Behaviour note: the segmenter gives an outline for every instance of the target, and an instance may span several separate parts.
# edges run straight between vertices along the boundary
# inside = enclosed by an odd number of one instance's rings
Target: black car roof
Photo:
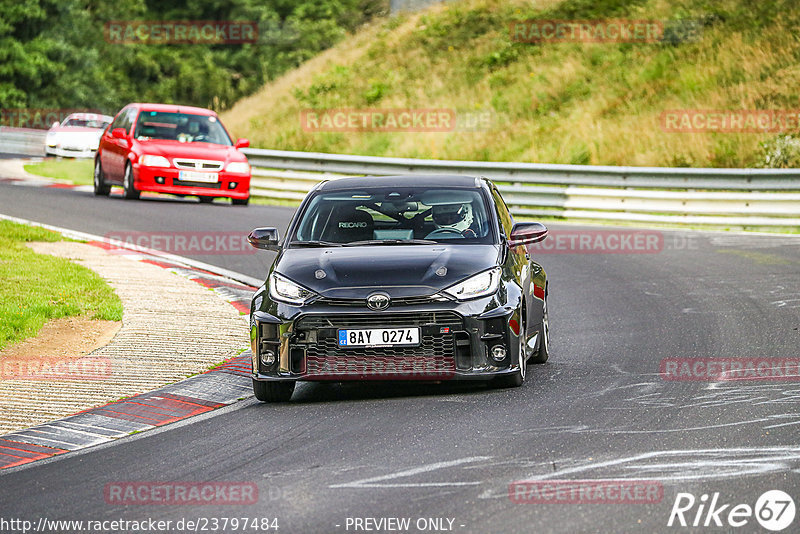
[[[397,186],[409,187],[420,186],[435,186],[469,188],[481,188],[481,179],[472,176],[458,175],[400,175],[398,176],[375,176],[349,177],[332,180],[325,182],[319,186],[319,191],[337,191],[358,188]]]

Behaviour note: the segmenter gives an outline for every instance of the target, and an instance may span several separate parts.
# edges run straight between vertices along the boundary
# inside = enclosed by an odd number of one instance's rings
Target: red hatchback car
[[[201,202],[209,202],[218,197],[231,198],[233,205],[245,205],[249,202],[251,172],[246,156],[238,149],[249,146],[249,140],[239,139],[234,143],[214,111],[195,107],[173,105],[132,103],[122,109],[101,137],[94,165],[94,191],[96,195],[108,195],[112,185],[122,185],[126,199],[137,199],[142,191],[148,191],[199,197]]]

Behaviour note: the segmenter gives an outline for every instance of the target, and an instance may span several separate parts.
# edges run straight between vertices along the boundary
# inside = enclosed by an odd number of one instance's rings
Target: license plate
[[[386,346],[408,346],[419,345],[419,339],[420,335],[419,328],[395,328],[373,329],[344,329],[338,330],[338,347],[363,347]]]
[[[207,172],[187,171],[179,171],[179,179],[182,181],[188,181],[208,183],[218,183],[218,173]]]

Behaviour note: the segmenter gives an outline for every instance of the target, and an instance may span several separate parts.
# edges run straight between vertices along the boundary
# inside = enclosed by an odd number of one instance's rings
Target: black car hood
[[[329,298],[355,299],[362,298],[379,289],[395,298],[430,295],[470,276],[498,264],[499,247],[495,245],[442,245],[415,245],[367,246],[324,248],[291,248],[283,251],[274,270],[290,279]],[[324,271],[324,278],[319,278],[319,271]]]

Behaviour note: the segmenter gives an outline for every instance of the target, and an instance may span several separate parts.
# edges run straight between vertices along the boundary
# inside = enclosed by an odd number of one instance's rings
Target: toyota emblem
[[[376,311],[380,311],[384,310],[388,308],[390,304],[390,298],[388,294],[384,293],[373,293],[367,297],[366,302],[369,309]]]

